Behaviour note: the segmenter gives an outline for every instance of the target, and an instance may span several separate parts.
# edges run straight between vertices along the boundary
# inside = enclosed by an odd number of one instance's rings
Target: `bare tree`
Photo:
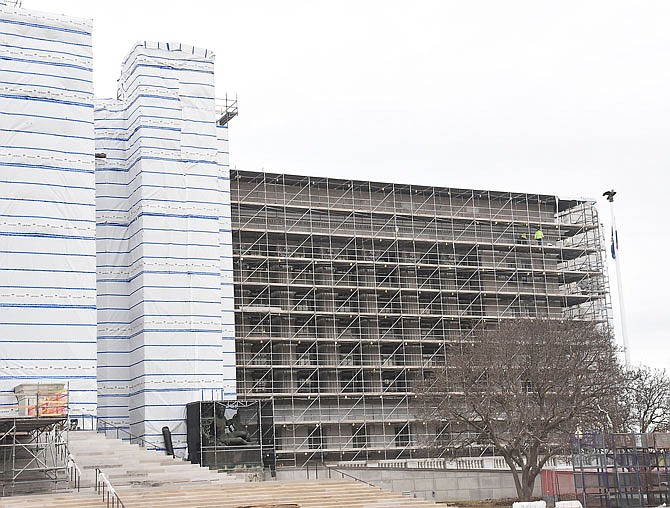
[[[519,500],[531,499],[536,477],[548,459],[565,451],[568,437],[580,429],[606,429],[614,425],[610,414],[616,410],[616,399],[621,387],[621,370],[610,333],[595,323],[534,319],[506,322],[475,340],[463,343],[453,349],[447,359],[447,365],[420,394],[424,407],[436,420],[449,422],[453,426],[460,426],[469,442],[491,446],[502,456],[512,472]]]
[[[652,369],[643,366],[630,370],[624,393],[625,401],[628,412],[628,430],[639,432],[666,431],[670,430],[670,380],[664,370]]]

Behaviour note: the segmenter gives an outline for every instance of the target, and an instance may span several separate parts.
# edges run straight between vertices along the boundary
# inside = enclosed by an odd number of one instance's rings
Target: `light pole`
[[[602,193],[606,197],[610,204],[611,220],[611,254],[615,264],[618,296],[620,311],[621,326],[625,365],[630,366],[630,355],[627,332],[624,301],[620,268],[620,255],[618,245],[618,235],[616,225],[614,209],[614,195],[617,193],[613,189]]]

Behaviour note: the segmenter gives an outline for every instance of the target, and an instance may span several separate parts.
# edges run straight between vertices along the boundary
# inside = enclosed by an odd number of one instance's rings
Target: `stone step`
[[[70,448],[82,472],[81,484],[83,488],[79,494],[55,494],[51,496],[23,496],[0,501],[0,506],[10,508],[35,508],[46,506],[53,508],[91,508],[100,506],[90,488],[95,483],[95,468],[99,467],[117,491],[126,508],[235,508],[255,506],[271,506],[282,504],[304,508],[417,508],[437,505],[431,502],[414,499],[349,480],[318,480],[298,482],[274,481],[251,483],[179,460],[131,444],[90,433],[88,436],[80,434],[70,442]]]
[[[352,482],[315,482],[266,482],[226,487],[222,487],[220,491],[213,488],[185,489],[180,492],[161,488],[157,492],[141,489],[120,491],[120,495],[127,508],[146,506],[165,508],[191,507],[206,508],[238,508],[244,506],[273,506],[273,504],[296,504],[302,508],[361,507],[398,507],[416,508],[436,505],[430,502],[408,498],[395,493],[385,492],[375,488]]]
[[[126,508],[231,508],[254,507],[297,506],[301,508],[419,508],[431,506],[436,507],[434,503],[405,497],[395,493],[385,491],[356,482],[344,480],[316,480],[305,482],[281,482],[277,481],[241,484],[186,484],[173,486],[158,484],[159,488],[153,488],[149,485],[138,485],[124,486],[116,489]],[[3,508],[37,508],[41,507],[60,508],[92,508],[106,506],[96,500],[94,494],[84,489],[80,494],[55,494],[51,496],[31,496],[9,498],[2,504]]]

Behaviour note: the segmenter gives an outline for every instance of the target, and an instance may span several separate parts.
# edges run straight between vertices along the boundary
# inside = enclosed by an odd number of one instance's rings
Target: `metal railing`
[[[352,475],[334,467],[330,466],[323,462],[319,463],[315,463],[313,468],[314,474],[316,479],[318,479],[318,469],[319,465],[326,469],[328,479],[332,479],[333,475],[339,475],[341,479],[347,478],[367,485],[378,489],[381,488],[369,482]],[[309,480],[309,471],[310,473],[309,462],[306,465],[307,477]]]
[[[80,491],[81,483],[81,477],[82,473],[75,460],[72,454],[68,454],[67,459],[66,467],[66,471],[68,475],[68,480],[70,484],[74,486],[77,491]]]
[[[112,485],[102,471],[98,468],[96,468],[96,472],[95,491],[102,496],[103,500],[107,508],[125,508],[125,506]]]
[[[233,99],[232,95],[230,98],[227,93],[224,98],[215,98],[215,109],[217,124],[221,126],[225,126],[233,118],[238,115],[238,109],[237,94]]]
[[[93,415],[80,414],[75,418],[81,419],[82,423],[81,430],[95,430],[100,433],[104,433],[108,438],[111,434],[118,439],[126,440],[131,443],[135,443],[144,448],[156,450],[164,450],[160,444],[148,441],[141,437],[134,434],[127,429],[101,417]],[[85,424],[86,420],[91,422],[90,428]]]

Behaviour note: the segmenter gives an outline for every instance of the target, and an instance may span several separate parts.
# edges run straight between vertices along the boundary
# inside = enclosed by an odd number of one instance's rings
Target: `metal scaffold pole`
[[[630,366],[630,351],[627,332],[626,317],[623,292],[621,272],[620,269],[620,254],[618,246],[618,236],[614,208],[614,196],[617,192],[612,189],[603,193],[603,196],[606,196],[610,204],[611,222],[611,254],[615,265],[617,285],[617,291],[619,303],[622,339],[624,354],[625,365]]]

